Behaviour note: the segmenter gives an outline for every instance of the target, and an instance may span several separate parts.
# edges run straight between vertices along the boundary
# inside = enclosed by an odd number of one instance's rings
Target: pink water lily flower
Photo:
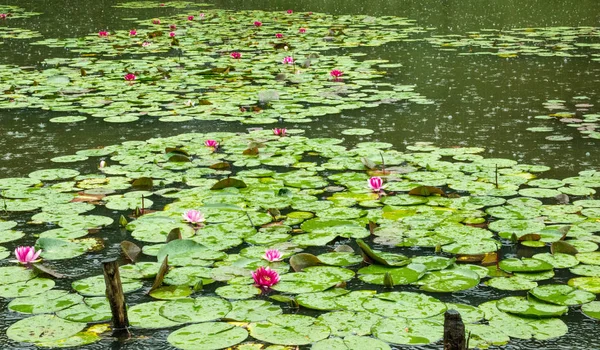
[[[160,19],[156,18],[152,19],[152,24],[153,24],[157,25],[161,23]]]
[[[134,29],[132,30],[130,30],[129,33],[130,36],[135,36],[137,35],[137,31]]]
[[[141,45],[142,47],[146,47],[151,45],[151,43],[147,41],[144,41]]]
[[[343,75],[343,72],[337,69],[334,69],[330,71],[330,75],[336,79],[337,79]]]
[[[275,36],[277,38],[283,38],[283,34],[281,33],[276,33]]]
[[[299,33],[303,34],[306,33],[306,28],[299,28]]]
[[[373,191],[378,192],[383,188],[383,181],[380,177],[374,176],[376,177],[371,177],[368,181],[368,185]]]
[[[269,250],[266,250],[264,256],[263,254],[263,259],[264,259],[270,262],[274,262],[281,261],[282,259],[282,254],[279,250],[275,249],[268,249]]]
[[[205,13],[200,13],[199,16],[202,20],[203,19],[205,18]]]
[[[186,18],[190,21],[193,21],[194,20],[194,16],[192,15],[191,15]]]
[[[30,246],[20,246],[15,249],[15,255],[19,263],[24,264],[30,264],[38,259],[39,255],[41,254],[42,250],[40,250],[36,252],[34,247]]]
[[[177,26],[174,24],[170,24],[169,27],[170,30],[172,31],[176,30]]]
[[[273,130],[273,134],[277,136],[285,136],[287,131],[286,128],[274,128]]]
[[[280,276],[276,271],[272,270],[268,267],[259,267],[256,271],[252,272],[252,276],[254,280],[256,286],[262,289],[263,291],[268,289],[280,281]]]
[[[209,139],[204,142],[205,146],[210,147],[216,148],[220,145],[219,144],[216,140]]]
[[[201,223],[205,221],[205,219],[204,215],[200,211],[192,209],[187,211],[182,214],[183,219],[188,222],[193,224],[197,224]]]
[[[131,73],[127,73],[124,77],[125,80],[128,81],[132,81],[136,80],[136,78],[135,74]]]
[[[256,21],[253,23],[255,27],[259,27],[262,26],[262,22],[260,21]]]
[[[99,37],[108,37],[109,34],[108,31],[99,31],[98,34]]]
[[[169,36],[173,38],[174,37],[176,36],[176,33],[172,31],[172,32],[169,33]]]
[[[232,52],[230,53],[230,57],[231,57],[235,59],[240,59],[241,57],[241,53],[239,52]]]
[[[293,64],[294,62],[294,60],[292,56],[286,56],[282,61],[283,64]]]
[[[293,12],[293,10],[292,9],[288,9],[287,12],[287,14],[292,14]]]
[[[6,19],[8,15],[5,13],[0,13],[0,19]]]
[[[107,161],[104,160],[100,161],[98,168],[99,167],[101,169],[105,167],[106,166],[106,162]]]

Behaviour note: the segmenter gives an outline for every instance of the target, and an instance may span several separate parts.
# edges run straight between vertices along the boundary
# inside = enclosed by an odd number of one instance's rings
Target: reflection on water
[[[567,177],[600,164],[600,152],[596,152],[600,140],[586,139],[575,129],[555,120],[541,120],[533,117],[548,114],[542,103],[554,99],[573,101],[574,96],[589,96],[590,113],[599,113],[600,64],[587,58],[537,57],[502,58],[495,56],[463,56],[451,51],[443,51],[424,41],[390,43],[382,47],[351,50],[366,52],[370,58],[384,59],[404,65],[384,78],[393,83],[417,84],[417,91],[435,103],[429,105],[391,104],[362,110],[344,111],[342,115],[317,118],[311,123],[286,126],[306,129],[309,137],[338,136],[341,129],[360,127],[374,129],[376,133],[368,136],[345,136],[345,144],[351,145],[368,140],[391,142],[397,150],[404,150],[406,145],[424,141],[441,146],[481,146],[487,149],[486,157],[506,157],[525,163],[543,164],[553,167],[546,177]],[[597,26],[600,6],[597,0],[564,1],[556,0],[514,0],[496,1],[464,0],[388,0],[354,1],[284,0],[266,2],[262,0],[222,0],[213,2],[217,8],[312,11],[340,14],[394,15],[411,18],[424,27],[436,28],[430,34],[459,34],[489,28],[495,29],[544,26]],[[182,123],[164,123],[149,119],[129,124],[111,124],[89,118],[86,122],[68,125],[48,123],[50,118],[66,114],[36,110],[0,110],[0,149],[0,170],[2,177],[25,176],[31,171],[49,167],[51,157],[73,154],[77,150],[114,144],[127,140],[141,140],[199,130],[243,131],[247,128],[236,123],[194,121]],[[7,1],[32,10],[43,12],[43,16],[27,20],[15,20],[11,25],[39,31],[46,37],[67,37],[80,36],[103,29],[129,29],[129,23],[120,19],[126,17],[152,18],[158,15],[156,9],[128,13],[111,7],[116,1],[94,1],[76,2],[61,0],[43,2],[32,0]],[[577,309],[562,319],[569,325],[570,333],[558,339],[549,341],[512,341],[505,349],[539,348],[570,349],[596,331],[597,322],[584,318]],[[47,57],[74,55],[67,50],[27,45],[27,41],[5,40],[0,63],[35,65]],[[103,341],[85,349],[169,349],[166,339],[169,330],[136,332],[136,343]],[[107,248],[102,254],[89,254],[79,259],[73,275],[99,273],[102,258],[119,252],[120,232],[106,240]],[[477,290],[436,297],[455,301],[485,300],[507,295],[493,290]],[[537,126],[552,126],[556,135],[573,136],[572,141],[546,141],[547,133],[533,133],[525,129]],[[12,313],[0,313],[0,343],[4,343],[6,325],[21,317]],[[440,346],[427,346],[413,349],[436,349]],[[175,14],[175,9],[165,9],[162,13]],[[14,349],[29,349],[33,347],[21,346]],[[0,300],[0,310],[7,306]],[[96,165],[88,164],[90,171]]]

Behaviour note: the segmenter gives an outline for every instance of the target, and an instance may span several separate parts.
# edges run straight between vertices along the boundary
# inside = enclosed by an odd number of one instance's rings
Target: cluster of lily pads
[[[549,167],[481,156],[483,147],[441,148],[425,143],[407,147],[407,152],[395,151],[388,142],[360,142],[351,149],[341,145],[343,139],[303,137],[302,130],[287,129],[283,136],[270,130],[255,130],[248,133],[190,133],[85,150],[54,160],[63,166],[93,159],[100,171],[87,174],[65,167],[37,170],[25,178],[0,179],[1,203],[6,216],[29,219],[0,221],[0,242],[23,245],[25,226],[34,228],[44,265],[23,259],[27,266],[15,266],[9,260],[9,248],[4,248],[0,279],[0,297],[11,299],[7,309],[32,316],[13,323],[6,333],[10,339],[46,347],[73,346],[100,341],[110,316],[102,273],[91,277],[68,276],[73,291],[54,289],[54,278],[69,271],[53,271],[45,266],[54,260],[69,259],[103,248],[100,236],[120,224],[130,232],[122,245],[125,255],[136,263],[120,266],[124,293],[147,294],[155,301],[128,303],[129,320],[134,330],[172,328],[168,341],[179,349],[220,349],[240,344],[240,348],[263,346],[254,342],[273,344],[271,350],[310,344],[316,349],[389,349],[391,345],[437,343],[443,336],[443,313],[449,309],[459,310],[471,335],[470,346],[481,348],[509,343],[510,339],[549,339],[568,333],[567,325],[559,317],[577,308],[590,317],[600,318],[600,302],[594,300],[600,291],[599,200],[585,198],[600,187],[599,173],[590,170],[564,180],[539,178]],[[474,305],[444,302],[427,294],[490,289],[515,291],[516,295]],[[531,258],[504,257],[499,248],[520,245],[540,251]],[[552,279],[556,270],[574,275],[566,284]],[[100,206],[114,211],[111,216],[88,213]],[[371,129],[349,129],[343,134],[368,135]],[[315,311],[310,316],[291,312],[289,307]],[[169,204],[155,208],[155,201]]]
[[[10,26],[10,21],[14,19],[22,19],[40,15],[42,13],[31,12],[17,6],[5,5],[0,5],[0,40],[5,39],[29,39],[41,37],[40,33],[32,30]],[[1,41],[0,44],[4,44]]]
[[[493,55],[505,58],[511,58],[523,56],[552,57],[590,57],[595,61],[600,61],[599,48],[600,28],[588,26],[583,27],[552,27],[532,28],[494,29],[482,30],[478,32],[469,32],[465,35],[454,34],[446,35],[434,35],[424,40],[445,50],[460,51],[460,55]]]
[[[590,98],[586,96],[575,96],[569,103],[564,100],[549,100],[543,103],[544,108],[548,109],[551,113],[547,115],[536,116],[535,119],[546,120],[557,120],[570,127],[576,128],[580,132],[584,138],[600,139],[600,126],[597,124],[600,119],[600,114],[591,112],[590,109],[594,107],[590,102]],[[553,126],[541,126],[539,127],[531,127],[526,130],[536,132],[554,132]],[[550,135],[545,139],[559,141],[567,141],[572,140],[573,136],[557,135]]]
[[[410,35],[424,31],[409,20],[397,17],[337,16],[315,13],[210,10],[153,19],[135,20],[130,30],[103,30],[83,38],[45,39],[31,44],[64,48],[83,56],[75,58],[48,58],[39,69],[27,69],[11,65],[0,67],[4,73],[0,88],[4,93],[0,98],[0,109],[37,108],[68,113],[69,115],[53,118],[51,122],[77,122],[92,117],[119,123],[132,122],[142,118],[154,118],[167,122],[184,122],[192,120],[218,120],[257,124],[275,123],[283,120],[296,123],[309,122],[314,117],[337,114],[346,109],[371,108],[381,104],[408,100],[417,103],[432,103],[414,91],[415,85],[396,85],[380,81],[386,69],[395,69],[402,65],[379,59],[360,60],[364,53],[341,55],[326,52],[332,49],[365,46],[378,46],[393,41],[406,40]]]

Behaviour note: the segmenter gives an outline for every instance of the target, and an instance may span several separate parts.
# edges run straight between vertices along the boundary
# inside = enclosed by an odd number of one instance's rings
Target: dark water
[[[600,164],[599,140],[583,139],[578,131],[556,121],[535,120],[534,116],[548,113],[541,104],[550,99],[570,100],[577,95],[590,96],[591,112],[600,113],[600,62],[591,62],[589,58],[527,57],[504,59],[493,56],[460,56],[453,52],[442,51],[423,41],[392,43],[381,47],[357,49],[367,53],[369,58],[385,59],[404,65],[386,77],[387,81],[398,84],[417,84],[416,91],[436,103],[428,105],[401,103],[354,111],[344,111],[342,115],[315,118],[312,123],[287,126],[306,129],[306,137],[338,136],[341,129],[363,127],[376,130],[369,138],[392,143],[398,151],[417,141],[428,141],[440,146],[481,146],[487,149],[485,156],[512,158],[522,163],[544,164],[553,167],[547,177],[573,177],[578,171],[595,168]],[[311,11],[338,14],[393,15],[415,19],[420,26],[435,28],[430,34],[462,34],[483,29],[505,29],[521,27],[562,26],[598,26],[600,19],[600,2],[593,0],[566,1],[560,0],[393,0],[347,1],[298,0],[292,1],[229,0],[212,2],[215,8]],[[133,124],[112,124],[93,119],[71,126],[49,123],[50,118],[64,114],[35,110],[0,110],[0,177],[25,176],[31,171],[49,167],[51,158],[72,153],[77,150],[154,137],[163,137],[196,130],[245,131],[246,127],[235,123],[194,121],[187,123],[167,123],[143,119]],[[129,23],[120,19],[124,17],[150,18],[158,15],[157,10],[126,10],[112,8],[118,1],[9,0],[5,3],[45,13],[41,16],[10,22],[13,26],[40,31],[46,37],[75,37],[102,30],[129,29]],[[563,319],[569,327],[570,333],[558,339],[540,342],[512,340],[504,349],[600,349],[596,322],[582,316],[579,310],[573,310]],[[73,56],[70,51],[27,45],[28,40],[5,40],[0,57],[0,64],[38,65],[44,58]],[[142,339],[121,343],[108,339],[86,349],[167,349],[166,337],[170,331],[135,332]],[[98,274],[101,259],[119,252],[118,242],[125,238],[116,228],[104,252],[79,258],[72,272]],[[20,316],[0,313],[0,349],[31,349],[6,341],[4,330]],[[457,300],[484,300],[501,296],[496,292],[467,291],[437,298]],[[563,142],[546,141],[546,134],[527,132],[526,127],[553,126],[558,134],[572,136],[574,140]],[[357,137],[348,137],[345,143],[350,146],[361,140]],[[161,9],[161,14],[173,14],[185,10]],[[5,310],[4,301],[0,301],[0,310]],[[440,346],[423,347],[431,350]]]

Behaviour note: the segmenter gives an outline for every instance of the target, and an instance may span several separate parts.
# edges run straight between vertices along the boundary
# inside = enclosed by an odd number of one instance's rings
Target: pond
[[[600,316],[600,277],[598,175],[600,44],[597,2],[507,1],[487,4],[473,0],[381,1],[212,1],[167,1],[41,2],[26,0],[0,5],[0,70],[0,123],[2,214],[0,221],[0,342],[14,348],[213,349],[276,349],[439,348],[444,310],[458,308],[470,332],[472,348],[597,348],[593,334]],[[133,338],[117,342],[105,326],[111,314],[103,297],[102,260],[119,258]],[[33,245],[42,250],[41,264],[55,272],[16,266],[14,248]],[[167,254],[170,269],[162,281],[158,270]],[[143,249],[136,259],[132,244],[122,251],[124,240]]]

